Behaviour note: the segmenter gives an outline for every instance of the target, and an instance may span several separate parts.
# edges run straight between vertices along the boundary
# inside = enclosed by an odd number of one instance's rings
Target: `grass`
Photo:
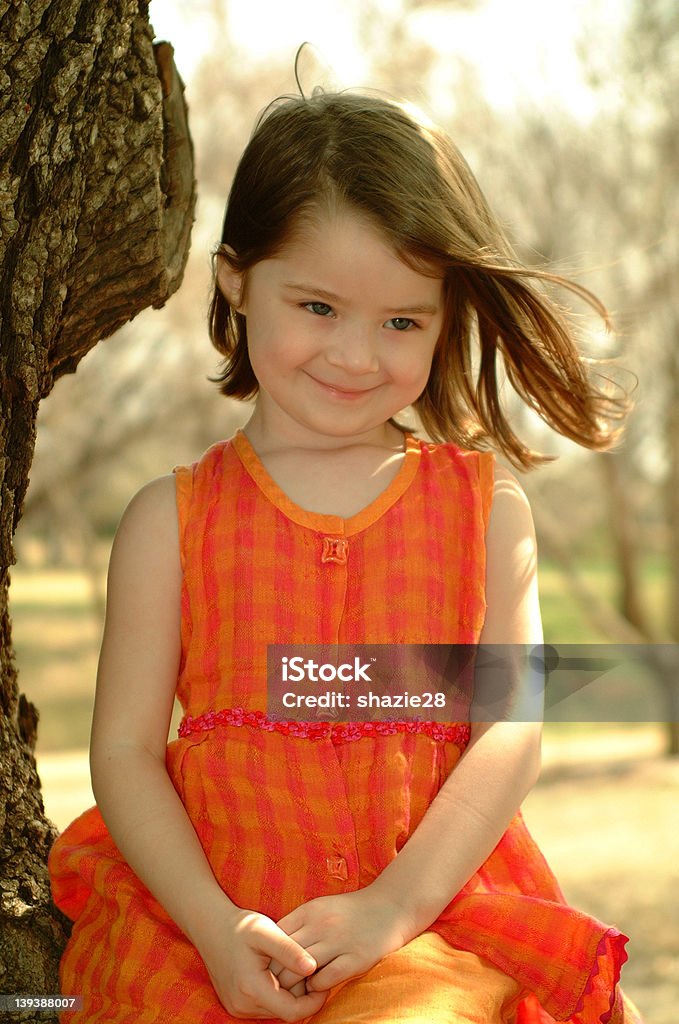
[[[679,762],[662,757],[663,729],[649,722],[619,724],[585,721],[549,722],[545,727],[545,765],[541,779],[524,804],[525,818],[571,902],[631,935],[630,960],[623,974],[625,987],[644,1012],[646,1024],[675,1024],[679,965],[679,924],[676,895],[679,872],[679,831],[676,827],[676,810],[679,793]],[[48,812],[61,828],[90,802],[86,758],[101,624],[86,580],[74,571],[20,569],[13,572],[11,605],[21,689],[40,710],[38,758]],[[545,564],[540,574],[546,640],[559,644],[604,642],[587,625],[566,595],[564,581],[554,567]],[[649,563],[645,571],[649,612],[659,616],[664,605],[665,583],[660,564]],[[639,719],[649,719],[650,687],[642,687],[641,698],[638,689],[625,695],[626,717],[634,719],[634,706],[641,700]],[[590,561],[587,572],[594,585],[610,595],[613,585],[604,562]],[[624,702],[619,689],[610,694],[598,694],[600,716],[618,717]]]
[[[545,636],[555,643],[603,643],[608,640],[589,623],[578,605],[568,594],[567,583],[558,568],[554,564],[544,561],[540,565],[540,594]],[[641,569],[644,606],[650,620],[662,627],[666,627],[669,588],[666,566],[659,556],[648,556]],[[609,561],[598,555],[589,555],[582,559],[581,574],[594,591],[607,601],[614,603],[617,597],[616,584]]]
[[[75,570],[14,570],[11,592],[14,638],[21,688],[41,712],[39,739],[41,749],[46,752],[87,746],[102,625],[86,578]],[[583,687],[577,697],[554,707],[548,717],[555,719],[605,721],[612,717],[631,722],[663,717],[662,703],[651,678],[637,672],[621,671]],[[541,568],[540,586],[546,642],[557,644],[596,644],[606,642],[584,620],[581,611],[566,593],[564,579],[555,567],[547,564]],[[666,587],[660,562],[648,563],[645,574],[649,611],[661,607]],[[586,573],[601,593],[609,595],[613,588],[610,571],[604,563],[593,560],[588,562]],[[560,680],[572,678],[555,674],[550,682],[554,693]]]

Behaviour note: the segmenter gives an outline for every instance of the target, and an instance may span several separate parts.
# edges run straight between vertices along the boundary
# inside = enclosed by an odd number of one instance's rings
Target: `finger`
[[[361,967],[354,956],[348,955],[340,955],[319,970],[311,977],[306,979],[306,988],[308,992],[326,992],[331,988],[345,981],[365,973],[370,967]]]
[[[268,968],[271,973],[278,981],[281,987],[291,991],[292,986],[300,982],[304,982],[306,976],[301,975],[290,971],[282,966],[278,961],[272,960]]]
[[[247,997],[247,1006],[233,1007],[236,1015],[250,1018],[269,1017],[279,1018],[284,1021],[294,1022],[316,1013],[325,1001],[327,993],[306,993],[306,988],[297,995],[293,995],[289,992],[279,988],[275,980],[269,974],[266,981],[259,980],[250,990]]]
[[[298,974],[290,971],[282,967],[277,976],[280,987],[292,992],[293,987],[299,983],[305,981],[305,978]]]
[[[304,906],[297,908],[276,922],[278,926],[289,935],[303,926],[305,919]]]
[[[294,939],[307,950],[306,951],[312,958],[316,964],[316,971],[323,967],[339,956],[344,954],[344,947],[338,943],[334,943],[329,940],[322,940],[301,942],[298,937]]]
[[[270,957],[270,961],[302,977],[307,977],[316,970],[317,964],[315,959],[303,946],[280,931],[280,932],[266,937],[266,941],[261,945],[261,951]]]
[[[283,1020],[287,1022],[295,1022],[311,1016],[319,1011],[327,997],[327,992],[319,992],[307,993],[304,987],[298,996],[281,989],[277,994],[279,998],[274,1009],[275,1013]],[[301,981],[300,985],[305,986],[305,982]]]

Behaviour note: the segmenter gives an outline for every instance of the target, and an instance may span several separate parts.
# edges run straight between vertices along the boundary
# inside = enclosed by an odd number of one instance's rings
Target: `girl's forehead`
[[[296,265],[314,272],[333,271],[340,273],[367,274],[370,278],[385,275],[404,284],[413,283],[419,280],[439,284],[443,276],[436,267],[425,268],[420,272],[402,258],[386,234],[366,216],[345,206],[327,211],[315,211],[313,215],[300,220],[276,256],[282,271]]]
[[[288,236],[286,245],[293,248],[299,245],[320,244],[327,238],[333,238],[338,235],[363,237],[387,245],[386,234],[366,215],[345,203],[334,201],[327,204],[312,207],[302,212],[296,219]]]

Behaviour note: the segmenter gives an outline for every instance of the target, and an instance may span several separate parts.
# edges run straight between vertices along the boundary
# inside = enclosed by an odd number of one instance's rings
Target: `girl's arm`
[[[541,722],[529,722],[473,723],[470,743],[409,841],[370,886],[357,892],[311,901],[279,922],[286,932],[308,949],[323,968],[307,982],[307,989],[321,990],[364,971],[388,953],[425,931],[491,853],[538,777],[539,773]],[[541,644],[542,634],[537,591],[536,546],[531,513],[523,491],[510,472],[497,467],[494,498],[487,535],[487,613],[480,644]],[[284,971],[280,977],[284,984],[291,979]]]
[[[428,927],[492,852],[539,776],[542,721],[473,722],[469,745],[420,824],[399,855],[376,880],[375,887],[402,909],[411,938]],[[504,467],[496,466],[494,497],[487,534],[486,617],[480,640],[480,645],[538,645],[543,641],[538,595],[536,542],[530,506],[517,480]],[[518,693],[515,699],[534,710],[534,693]],[[526,675],[523,682],[529,686],[535,681]]]
[[[133,870],[201,953],[222,1003],[235,1015],[277,1017],[293,1022],[317,1011],[325,998],[317,994],[298,998],[281,989],[268,968],[272,956],[300,975],[308,975],[316,965],[301,947],[265,916],[236,907],[219,886],[185,810],[165,768],[165,754],[180,657],[180,601],[182,584],[174,478],[166,476],[147,485],[132,501],[123,518],[114,543],[109,570],[107,613],[98,673],[91,746],[91,771],[95,797],[114,841]]]

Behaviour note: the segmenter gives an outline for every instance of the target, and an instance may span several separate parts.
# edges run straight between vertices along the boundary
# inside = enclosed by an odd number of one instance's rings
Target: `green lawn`
[[[604,643],[608,639],[593,627],[584,616],[577,602],[568,592],[568,582],[554,564],[544,561],[540,563],[539,576],[541,605],[546,642],[555,643]],[[669,588],[665,563],[658,555],[646,559],[642,573],[644,607],[650,620],[664,627],[667,623],[668,595]],[[582,575],[590,587],[605,600],[614,604],[617,597],[616,582],[609,563],[601,558],[589,556],[582,561]]]
[[[39,743],[43,751],[51,751],[85,747],[88,742],[97,658],[102,626],[86,577],[76,571],[23,569],[19,567],[13,571],[11,598],[15,643],[21,688],[40,711]],[[577,704],[564,705],[566,717],[606,720],[609,705],[612,719],[647,720],[655,713],[662,719],[662,706],[652,681],[615,678],[611,693],[601,684],[584,688]],[[577,605],[567,592],[567,583],[555,567],[547,563],[541,566],[540,587],[546,643],[560,644],[604,643],[605,639],[588,625]],[[649,604],[660,615],[666,587],[660,561],[646,565],[645,587]],[[601,562],[589,558],[585,575],[601,594],[611,596],[613,589],[610,570]],[[581,722],[577,727],[579,733],[591,727]],[[552,717],[564,717],[555,708]]]

